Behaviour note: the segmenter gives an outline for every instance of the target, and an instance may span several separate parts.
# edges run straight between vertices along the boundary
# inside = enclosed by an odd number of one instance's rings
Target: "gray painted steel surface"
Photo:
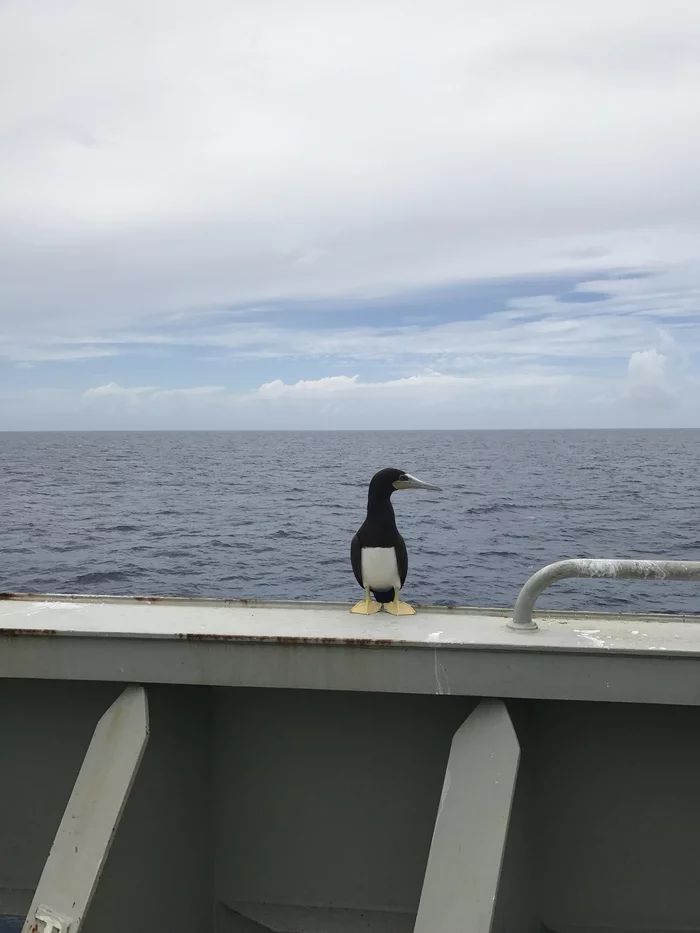
[[[537,631],[526,636],[507,628],[512,611],[472,609],[423,609],[413,617],[353,616],[346,605],[249,603],[210,600],[36,597],[0,600],[0,678],[92,680],[122,683],[152,683],[455,695],[618,702],[700,703],[700,686],[695,659],[700,657],[700,625],[688,623],[696,617],[556,613],[540,614]]]
[[[32,933],[38,924],[46,933],[79,933],[110,848],[145,747],[148,735],[148,716],[146,694],[142,687],[131,686],[126,689],[101,717],[89,746],[45,865],[22,933]]]
[[[527,636],[508,628],[511,611],[421,608],[415,617],[351,616],[347,606],[38,596],[0,599],[0,915],[27,916],[62,821],[80,794],[78,777],[100,721],[123,695],[148,699],[148,742],[138,765],[146,720],[127,728],[132,753],[117,754],[125,778],[98,796],[118,816],[120,792],[126,804],[80,933],[137,933],[173,929],[204,933],[544,933],[662,933],[700,931],[700,802],[700,618],[538,612],[538,628]]]
[[[500,701],[489,700],[482,702],[455,734],[448,761],[416,920],[415,933],[461,933],[466,929],[478,933],[489,933],[492,923],[520,753],[519,745],[505,705]],[[465,844],[468,840],[479,840],[479,845]]]

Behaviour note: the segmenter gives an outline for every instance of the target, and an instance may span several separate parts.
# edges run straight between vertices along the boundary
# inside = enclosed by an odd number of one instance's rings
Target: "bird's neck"
[[[373,525],[395,528],[395,517],[390,494],[383,492],[370,491],[368,496],[367,519],[371,521]]]

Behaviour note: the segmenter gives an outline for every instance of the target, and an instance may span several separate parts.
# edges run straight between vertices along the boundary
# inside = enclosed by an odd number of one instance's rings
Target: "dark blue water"
[[[349,540],[364,518],[367,481],[379,467],[396,466],[442,486],[445,492],[405,491],[393,495],[398,524],[409,549],[409,571],[404,598],[429,603],[511,606],[525,578],[544,564],[570,556],[700,559],[698,464],[700,460],[700,431],[269,433],[0,433],[0,588],[15,591],[351,600],[361,597],[349,563]],[[700,610],[698,584],[569,581],[557,584],[541,601],[542,608],[671,611]]]

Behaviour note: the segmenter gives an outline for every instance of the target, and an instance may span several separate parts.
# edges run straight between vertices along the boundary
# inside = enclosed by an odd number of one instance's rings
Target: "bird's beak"
[[[441,487],[431,484],[422,481],[410,474],[405,474],[405,480],[397,480],[392,484],[397,490],[404,489],[424,489],[436,491],[442,491]]]

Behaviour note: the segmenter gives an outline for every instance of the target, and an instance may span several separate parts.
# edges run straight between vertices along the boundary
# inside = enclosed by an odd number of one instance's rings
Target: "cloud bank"
[[[9,0],[0,7],[0,428],[55,426],[355,426],[369,398],[384,399],[386,424],[420,424],[438,416],[449,426],[601,424],[699,424],[689,400],[698,380],[700,274],[700,10],[685,0],[563,3],[552,0],[340,2],[185,0],[178,4],[75,0],[67,8]]]

